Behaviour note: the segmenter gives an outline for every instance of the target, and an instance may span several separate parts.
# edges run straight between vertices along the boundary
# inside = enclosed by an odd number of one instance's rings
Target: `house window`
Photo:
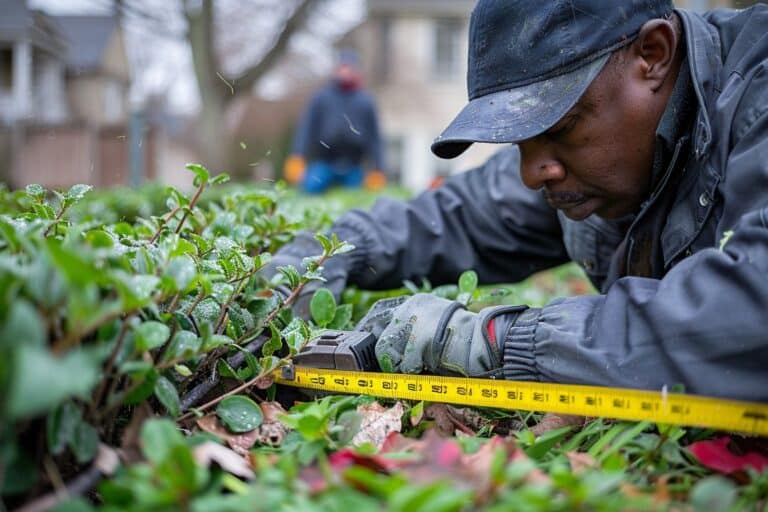
[[[433,75],[438,78],[447,79],[452,79],[458,77],[461,66],[460,44],[463,21],[459,19],[448,19],[435,19],[434,28],[433,53],[434,57],[432,65]]]
[[[13,89],[13,48],[0,48],[0,91],[9,91]]]

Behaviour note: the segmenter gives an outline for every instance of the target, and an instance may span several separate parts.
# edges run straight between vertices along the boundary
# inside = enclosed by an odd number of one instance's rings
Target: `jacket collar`
[[[699,106],[699,111],[693,133],[694,155],[697,159],[702,159],[709,149],[713,139],[712,127],[710,119],[710,113],[714,107],[713,103],[721,88],[720,81],[722,66],[722,51],[720,37],[715,28],[706,21],[701,15],[682,9],[675,10],[681,19],[686,38],[686,44],[689,69],[692,79],[695,92]]]

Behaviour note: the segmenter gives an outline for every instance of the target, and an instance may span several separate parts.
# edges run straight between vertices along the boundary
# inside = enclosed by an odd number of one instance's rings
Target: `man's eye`
[[[564,124],[561,125],[550,131],[546,132],[549,137],[556,139],[561,137],[565,135],[572,130],[576,124],[577,116],[572,116],[566,120]]]

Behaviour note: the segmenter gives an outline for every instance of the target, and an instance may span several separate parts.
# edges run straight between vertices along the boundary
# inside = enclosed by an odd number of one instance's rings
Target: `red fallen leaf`
[[[725,474],[729,474],[746,470],[749,466],[761,472],[768,471],[768,457],[762,454],[755,452],[749,452],[743,455],[738,455],[729,450],[730,437],[726,436],[719,439],[695,442],[686,448],[698,459],[701,464],[715,471]]]

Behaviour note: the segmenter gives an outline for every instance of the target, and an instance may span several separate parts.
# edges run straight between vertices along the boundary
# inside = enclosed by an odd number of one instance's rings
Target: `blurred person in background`
[[[306,108],[299,122],[294,139],[292,153],[285,162],[284,176],[289,183],[299,185],[308,193],[322,193],[332,186],[359,187],[363,185],[370,189],[377,190],[384,186],[386,179],[384,172],[383,148],[379,127],[377,109],[372,95],[363,87],[360,62],[356,51],[345,49],[339,52],[333,78],[316,92]],[[362,164],[367,160],[371,162],[373,169],[366,173]]]

